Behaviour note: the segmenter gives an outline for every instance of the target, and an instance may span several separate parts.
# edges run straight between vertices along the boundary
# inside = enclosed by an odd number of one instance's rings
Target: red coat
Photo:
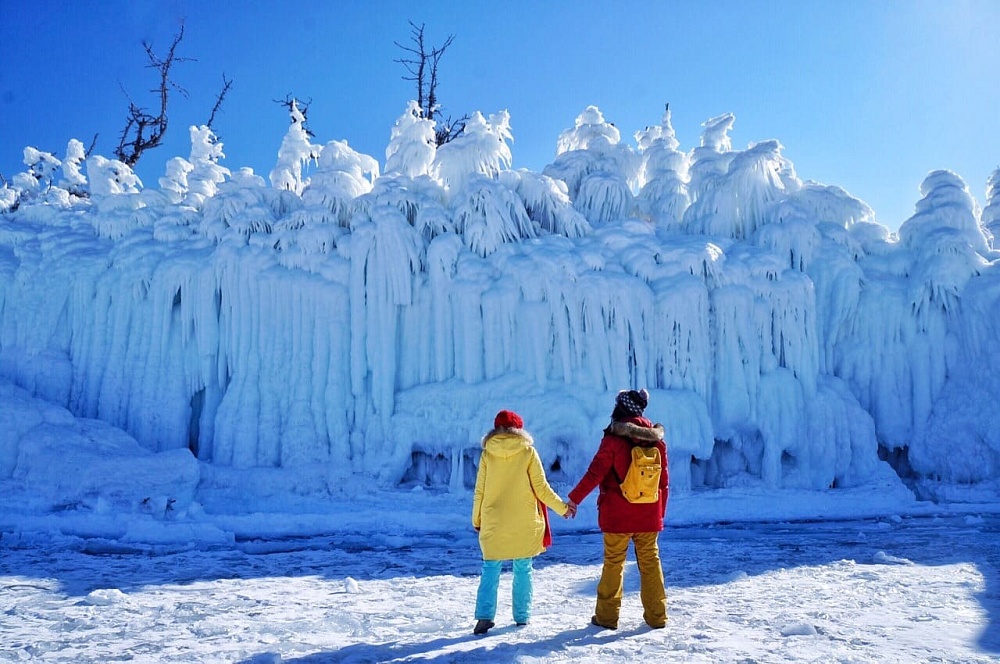
[[[635,417],[625,421],[613,422],[606,431],[599,448],[585,474],[569,495],[569,499],[579,505],[598,484],[601,488],[597,501],[599,526],[604,533],[618,533],[658,532],[662,530],[668,496],[668,464],[663,427],[641,417]],[[658,502],[641,504],[628,502],[621,492],[618,478],[624,478],[631,462],[631,444],[628,438],[645,442],[654,442],[661,455],[661,471]]]

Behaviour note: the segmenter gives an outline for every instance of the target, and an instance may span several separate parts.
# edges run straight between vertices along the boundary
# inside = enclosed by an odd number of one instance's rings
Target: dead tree
[[[410,21],[411,31],[410,38],[412,45],[408,46],[395,42],[396,46],[409,54],[394,61],[402,64],[409,74],[401,78],[417,83],[417,103],[420,109],[421,117],[438,123],[435,133],[436,144],[440,146],[456,137],[463,130],[468,119],[467,114],[453,121],[450,116],[444,120],[437,94],[439,64],[442,56],[454,40],[454,35],[449,35],[441,46],[427,48],[424,35],[425,28],[424,24],[417,25]]]
[[[158,79],[158,86],[150,91],[158,97],[159,106],[155,114],[134,102],[124,90],[129,106],[126,122],[121,134],[119,144],[115,151],[115,156],[121,161],[131,167],[136,163],[145,151],[160,145],[168,127],[168,106],[171,92],[176,92],[187,98],[189,92],[171,79],[171,69],[175,63],[195,60],[191,58],[179,57],[177,49],[184,36],[184,26],[183,21],[165,56],[161,57],[154,52],[151,44],[144,41],[143,45],[148,61],[147,67],[156,70]],[[223,75],[223,86],[212,109],[207,126],[211,129],[217,113],[234,82]]]
[[[170,71],[174,63],[189,60],[177,56],[176,50],[184,35],[184,27],[183,22],[175,36],[166,56],[162,58],[154,53],[151,44],[144,41],[143,45],[149,61],[148,68],[156,69],[159,80],[159,86],[151,91],[159,96],[159,106],[158,113],[154,115],[130,99],[126,124],[121,134],[119,145],[115,152],[117,159],[130,166],[134,166],[145,150],[159,146],[168,127],[167,111],[170,91],[175,90],[186,97],[188,92],[170,79]]]
[[[217,96],[206,125],[210,129],[214,129],[213,125],[216,115],[220,109],[226,95],[232,87],[233,81],[232,79],[227,79],[223,71],[222,77],[223,81],[223,87]]]

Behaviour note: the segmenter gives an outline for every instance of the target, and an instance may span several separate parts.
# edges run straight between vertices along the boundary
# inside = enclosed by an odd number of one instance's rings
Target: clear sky
[[[144,39],[163,53],[183,18],[187,29],[178,54],[197,60],[176,64],[173,78],[190,92],[189,99],[173,96],[167,142],[141,158],[136,172],[151,187],[170,157],[189,155],[188,125],[205,123],[224,74],[236,81],[214,126],[224,141],[227,167],[249,166],[265,177],[273,165],[288,120],[283,108],[272,102],[289,94],[312,100],[308,120],[318,142],[341,139],[382,162],[392,123],[415,93],[395,59],[403,54],[392,42],[409,40],[409,20],[425,24],[430,46],[456,35],[441,63],[438,94],[447,114],[509,109],[514,137],[514,166],[539,170],[553,160],[557,137],[586,105],[596,104],[634,146],[633,132],[660,121],[664,103],[669,101],[682,150],[698,146],[702,121],[725,112],[734,112],[733,147],[771,138],[779,139],[801,178],[839,185],[871,204],[881,222],[894,229],[912,213],[923,177],[933,169],[950,169],[961,175],[982,205],[987,176],[1000,164],[1000,83],[1000,2],[993,0],[678,1],[506,0],[499,2],[260,1],[104,0],[97,2],[0,0],[0,173],[9,178],[22,169],[21,152],[26,144],[63,156],[67,139],[78,138],[87,145],[97,132],[97,153],[112,157],[128,108],[123,88],[137,101],[153,107],[154,71],[145,68]]]

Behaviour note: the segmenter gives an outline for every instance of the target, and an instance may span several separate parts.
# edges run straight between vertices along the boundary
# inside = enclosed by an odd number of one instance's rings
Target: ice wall
[[[510,170],[508,114],[476,115],[460,137],[438,150],[426,140],[432,127],[408,110],[394,126],[385,170],[341,141],[309,144],[295,110],[269,185],[246,168],[231,172],[218,164],[222,148],[205,128],[192,128],[192,158],[169,160],[159,189],[145,189],[123,165],[92,156],[85,182],[69,152],[59,181],[54,160],[31,152],[25,182],[0,220],[0,375],[77,414],[123,427],[151,454],[186,449],[207,464],[236,468],[328,468],[331,478],[361,472],[387,483],[430,483],[460,488],[472,483],[481,437],[501,407],[521,411],[551,474],[573,482],[588,464],[618,389],[645,386],[653,392],[647,415],[666,424],[675,490],[754,483],[777,487],[822,488],[863,484],[875,475],[881,454],[904,455],[914,474],[960,481],[991,479],[1000,471],[1000,432],[987,413],[1000,394],[990,350],[1000,339],[1000,283],[976,204],[959,177],[942,170],[928,175],[914,216],[892,237],[867,206],[839,188],[800,180],[776,140],[733,151],[728,134],[736,120],[729,114],[707,121],[701,147],[681,153],[667,113],[659,125],[636,134],[638,151],[621,143],[619,131],[590,106],[560,138],[557,158],[542,174]]]

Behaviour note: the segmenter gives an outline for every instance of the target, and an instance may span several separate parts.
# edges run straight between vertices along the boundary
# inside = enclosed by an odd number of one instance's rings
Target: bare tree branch
[[[84,156],[87,158],[90,156],[95,148],[96,144],[99,134],[95,133],[93,137],[92,141],[90,145],[87,149]]]
[[[432,116],[438,112],[437,96],[438,72],[438,68],[440,60],[445,51],[452,43],[454,39],[454,35],[449,35],[444,44],[440,47],[433,49],[429,55],[431,67],[431,74],[428,92],[427,106]]]
[[[454,121],[449,117],[445,120],[440,121],[435,130],[435,136],[436,146],[440,146],[451,141],[463,132],[467,122],[471,118],[466,114]]]
[[[159,146],[168,127],[167,107],[171,88],[187,97],[187,91],[170,79],[170,70],[174,63],[191,60],[176,56],[176,50],[184,35],[184,26],[183,21],[164,58],[160,58],[153,50],[151,44],[143,42],[149,63],[146,67],[156,69],[159,75],[159,86],[151,91],[159,96],[159,110],[157,115],[153,115],[145,109],[129,99],[129,108],[125,126],[121,133],[119,145],[115,152],[117,159],[130,166],[134,166],[145,150]]]
[[[215,117],[221,106],[227,94],[231,88],[233,83],[233,79],[227,79],[223,71],[222,77],[223,81],[223,86],[218,95],[212,109],[206,126],[213,130],[213,124]]]
[[[397,47],[413,55],[417,59],[404,58],[393,60],[404,66],[411,75],[401,77],[405,80],[415,81],[417,85],[417,102],[423,114],[424,110],[425,73],[427,58],[424,43],[424,24],[418,26],[411,21],[408,22],[411,27],[411,41],[415,44],[415,48],[402,45],[398,42],[393,42]]]

